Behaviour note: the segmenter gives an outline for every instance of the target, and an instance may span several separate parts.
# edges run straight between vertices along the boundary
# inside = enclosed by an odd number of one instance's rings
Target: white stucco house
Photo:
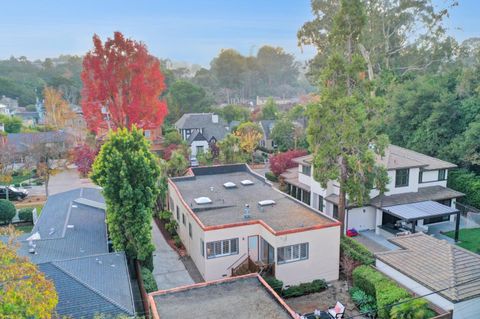
[[[192,176],[170,178],[168,185],[169,208],[178,224],[178,233],[188,252],[204,279],[208,281],[238,275],[237,271],[246,265],[254,265],[254,268],[271,272],[274,276],[283,281],[285,286],[321,279],[329,281],[338,279],[339,265],[340,223],[335,219],[315,210],[301,202],[276,189],[262,177],[253,172],[246,164],[191,168]]]
[[[453,319],[475,319],[480,317],[480,255],[471,252],[442,240],[420,233],[391,238],[391,242],[401,249],[376,254],[376,268],[380,271],[410,290],[446,311],[453,311]]]
[[[348,202],[348,193],[347,200],[345,223],[345,230],[354,228],[359,231],[364,230],[375,230],[377,234],[383,234],[387,237],[407,231],[427,231],[430,224],[452,221],[459,221],[459,212],[455,207],[456,199],[465,195],[447,187],[448,170],[456,167],[457,165],[394,145],[389,145],[385,151],[385,156],[377,158],[377,164],[382,165],[387,169],[389,180],[386,193],[382,194],[376,189],[372,189],[370,195],[371,201],[360,207]],[[281,175],[285,183],[287,193],[316,209],[334,218],[338,218],[339,185],[337,181],[329,181],[326,189],[313,179],[312,154],[294,159],[298,166],[288,170]]]
[[[187,142],[191,149],[191,155],[195,157],[198,153],[205,152],[209,149],[211,145],[224,138],[230,131],[228,124],[216,114],[212,113],[186,113],[175,123],[175,127],[183,138]]]

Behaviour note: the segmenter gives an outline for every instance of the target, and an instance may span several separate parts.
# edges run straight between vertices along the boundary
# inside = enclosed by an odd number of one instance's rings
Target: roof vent
[[[226,188],[235,188],[236,186],[236,184],[232,182],[227,182],[222,185]]]
[[[242,179],[241,184],[245,186],[251,185],[255,184],[250,180],[246,179],[247,180],[243,180]]]
[[[199,205],[205,204],[212,203],[212,200],[210,198],[206,197],[199,197],[194,199],[195,203]]]
[[[245,218],[243,219],[249,219],[251,217],[250,214],[250,209],[249,204],[245,204],[244,213],[243,217]]]
[[[258,205],[262,207],[265,206],[272,206],[276,204],[274,200],[263,200],[258,202]]]
[[[67,224],[67,229],[74,229],[74,225],[70,224],[68,226]]]

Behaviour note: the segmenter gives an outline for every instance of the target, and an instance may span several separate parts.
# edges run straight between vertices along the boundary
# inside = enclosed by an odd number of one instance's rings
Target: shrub
[[[159,218],[164,221],[170,221],[172,216],[172,213],[169,211],[161,211],[159,214]]]
[[[379,272],[372,268],[364,265],[356,268],[353,272],[353,277],[354,285],[365,292],[368,295],[374,296],[378,310],[378,314],[380,318],[389,318],[389,313],[390,311],[389,306],[403,299],[409,298],[410,294],[404,289],[400,287],[394,282]]]
[[[11,222],[13,218],[16,214],[16,209],[13,203],[8,200],[2,200],[4,199],[0,200],[0,223],[11,223]]]
[[[287,169],[292,168],[298,165],[292,161],[293,158],[300,157],[306,155],[308,151],[302,150],[292,150],[285,152],[276,154],[270,157],[270,167],[272,172],[277,176],[278,176],[287,170]]]
[[[181,248],[182,246],[182,242],[179,236],[178,235],[174,235],[173,237],[174,243],[177,248]]]
[[[298,285],[293,285],[286,289],[284,289],[282,293],[283,297],[287,298],[303,296],[304,295],[322,291],[323,290],[327,287],[327,285],[325,281],[320,279],[318,279],[308,283],[301,283]]]
[[[428,302],[424,299],[416,299],[407,301],[393,307],[390,312],[390,319],[402,319],[406,318],[425,319],[432,318],[436,314],[431,310],[430,310],[428,306]]]
[[[458,191],[462,192],[466,194],[466,196],[461,198],[461,202],[475,207],[480,208],[480,179],[478,175],[465,169],[459,169],[455,170],[449,171],[448,176],[448,186]]]
[[[175,236],[177,234],[177,230],[178,224],[175,220],[172,219],[171,221],[166,224],[165,225],[165,229],[169,232],[171,236]]]
[[[265,176],[269,181],[276,182],[278,181],[278,177],[270,171],[265,173]]]
[[[366,265],[370,265],[374,263],[374,257],[372,253],[363,245],[351,238],[346,236],[342,236],[340,245],[342,254],[347,256],[360,263]]]
[[[283,285],[283,281],[277,279],[274,277],[270,276],[264,278],[265,280],[272,289],[280,295],[282,294]]]
[[[33,209],[31,208],[23,208],[19,210],[19,218],[21,221],[32,222],[33,222]]]
[[[352,298],[352,300],[359,309],[362,314],[368,315],[372,317],[376,316],[377,307],[376,306],[375,299],[373,296],[367,295],[364,291],[357,287],[353,287],[349,292]]]
[[[141,273],[145,289],[147,293],[153,292],[158,290],[157,285],[157,284],[151,271],[147,268],[142,267],[141,269]]]

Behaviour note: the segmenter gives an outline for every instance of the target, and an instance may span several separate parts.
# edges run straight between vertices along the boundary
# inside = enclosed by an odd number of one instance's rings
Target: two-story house
[[[177,231],[190,256],[205,280],[216,280],[240,274],[245,265],[250,272],[262,269],[269,272],[288,285],[322,279],[329,281],[338,279],[339,263],[340,223],[335,219],[315,210],[299,201],[276,189],[263,178],[255,173],[245,164],[234,164],[217,166],[192,168],[192,176],[170,178],[168,184],[169,208],[178,224]]]
[[[389,145],[385,151],[385,156],[377,158],[377,164],[386,167],[389,179],[386,193],[382,194],[376,189],[372,189],[370,195],[371,200],[360,207],[348,202],[348,193],[347,198],[345,225],[345,229],[368,230],[374,230],[378,233],[386,232],[390,234],[405,231],[428,231],[428,225],[441,222],[459,220],[453,215],[458,215],[455,205],[456,199],[464,194],[448,188],[447,183],[448,170],[456,167],[457,165],[394,145]],[[294,159],[299,166],[286,171],[282,176],[286,186],[286,192],[314,208],[331,216],[338,219],[339,184],[337,181],[329,181],[325,189],[313,177],[312,154]]]
[[[199,153],[206,152],[209,148],[213,144],[222,139],[231,131],[226,121],[221,118],[216,114],[212,113],[186,113],[175,123],[175,127],[183,138],[187,142],[191,149],[191,155],[195,156]]]

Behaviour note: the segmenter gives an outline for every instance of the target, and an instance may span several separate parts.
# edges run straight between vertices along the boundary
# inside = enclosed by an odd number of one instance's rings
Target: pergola
[[[460,222],[460,211],[452,207],[441,204],[435,201],[423,201],[419,202],[383,207],[382,208],[383,211],[402,220],[412,224],[412,233],[415,233],[415,228],[418,220],[436,217],[447,216],[457,214],[455,228],[455,241],[458,241]]]

